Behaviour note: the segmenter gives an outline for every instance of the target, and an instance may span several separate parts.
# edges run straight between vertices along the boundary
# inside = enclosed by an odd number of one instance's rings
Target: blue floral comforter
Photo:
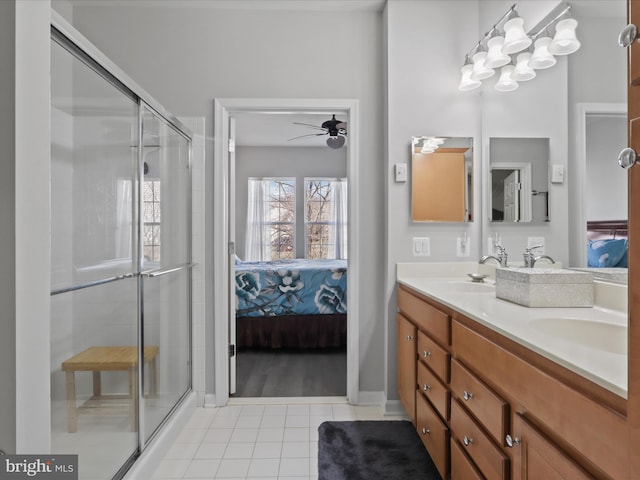
[[[265,262],[236,262],[236,316],[264,316],[328,314],[347,314],[347,260],[316,260],[296,259]]]

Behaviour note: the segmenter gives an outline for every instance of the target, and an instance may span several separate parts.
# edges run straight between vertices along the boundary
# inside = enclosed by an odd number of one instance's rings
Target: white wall
[[[74,26],[170,111],[180,115],[206,117],[207,135],[210,140],[213,134],[213,98],[358,98],[361,120],[361,169],[359,176],[361,191],[359,218],[362,244],[355,247],[361,257],[360,374],[360,391],[381,391],[384,387],[383,371],[385,362],[383,345],[384,331],[380,280],[383,272],[384,236],[380,212],[384,211],[383,185],[382,52],[382,24],[380,12],[364,11],[344,12],[263,10],[227,10],[212,8],[175,8],[161,2],[156,8],[88,3],[77,7],[73,11]],[[205,234],[208,240],[207,249],[212,252],[213,217],[206,217]],[[209,172],[206,179],[207,203],[211,206],[213,178]],[[208,296],[212,293],[213,262],[207,262]],[[208,331],[213,331],[213,311],[210,302],[206,308]],[[213,387],[213,365],[210,361],[206,387],[210,393]],[[213,160],[213,145],[209,139],[206,146],[207,163]],[[207,334],[207,353],[213,352],[213,337]]]
[[[587,124],[586,134],[587,140],[585,214],[586,220],[612,220],[627,219],[628,214],[627,199],[627,171],[618,167],[613,161],[621,150],[627,146],[627,121],[626,116],[615,116],[591,117]]]
[[[238,146],[236,150],[236,224],[236,251],[239,258],[244,259],[248,197],[248,186],[247,182],[249,177],[294,177],[296,181],[296,210],[298,220],[296,226],[296,253],[298,258],[303,258],[305,245],[304,226],[304,177],[346,178],[347,174],[346,149],[338,149],[334,150],[327,147],[260,147]]]
[[[397,399],[395,334],[396,324],[395,266],[397,262],[426,261],[456,261],[455,237],[467,232],[471,241],[471,258],[479,258],[479,234],[481,225],[477,215],[480,204],[480,98],[477,92],[458,92],[459,74],[466,50],[471,48],[478,40],[478,3],[466,1],[440,1],[418,2],[407,0],[393,0],[387,4],[388,68],[388,101],[387,159],[385,165],[387,200],[386,210],[387,222],[386,237],[387,247],[384,300],[385,306],[386,355],[387,359],[385,386],[388,399]],[[418,224],[410,222],[410,185],[406,183],[394,183],[392,173],[394,163],[409,163],[411,137],[419,135],[474,137],[474,200],[476,221],[465,224]],[[416,236],[431,237],[432,257],[412,257],[411,239]]]

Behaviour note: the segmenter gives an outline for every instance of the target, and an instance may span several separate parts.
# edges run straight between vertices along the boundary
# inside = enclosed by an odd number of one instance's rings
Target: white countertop
[[[397,264],[397,281],[457,311],[491,329],[584,377],[622,397],[627,398],[627,365],[626,342],[616,342],[610,347],[600,336],[600,328],[604,326],[603,337],[609,328],[617,339],[619,331],[625,334],[628,320],[627,312],[597,305],[591,308],[528,308],[495,297],[495,291],[490,288],[481,289],[477,292],[461,291],[457,286],[472,282],[466,273],[491,273],[486,267],[470,262],[447,264]],[[558,336],[548,329],[561,329]],[[567,322],[576,326],[566,327]],[[493,279],[488,279],[488,283],[493,283]],[[626,289],[626,285],[616,287]]]

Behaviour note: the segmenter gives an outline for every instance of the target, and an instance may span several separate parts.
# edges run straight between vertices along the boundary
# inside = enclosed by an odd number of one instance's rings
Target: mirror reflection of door
[[[520,220],[520,197],[521,185],[519,179],[519,170],[514,170],[504,179],[504,211],[504,218],[506,221],[517,222]]]

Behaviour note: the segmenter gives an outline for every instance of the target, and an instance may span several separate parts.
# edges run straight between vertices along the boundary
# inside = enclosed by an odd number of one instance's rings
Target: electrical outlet
[[[471,239],[467,238],[458,237],[457,240],[457,257],[469,257],[470,255],[470,240]]]
[[[413,256],[430,256],[430,237],[413,237]]]

